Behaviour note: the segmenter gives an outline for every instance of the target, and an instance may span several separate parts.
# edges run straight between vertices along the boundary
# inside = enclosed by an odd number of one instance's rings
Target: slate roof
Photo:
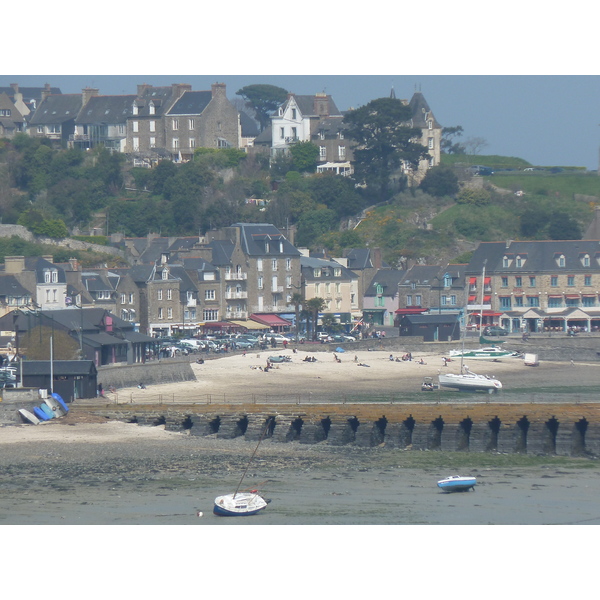
[[[234,243],[229,240],[213,240],[208,244],[212,249],[212,261],[213,265],[218,266],[227,265],[231,263],[231,258],[234,247]]]
[[[413,283],[420,285],[434,285],[434,278],[442,276],[440,266],[419,265],[415,265],[405,272],[405,276],[401,282],[401,285],[407,285]]]
[[[136,97],[135,95],[121,95],[117,96],[92,96],[81,110],[76,119],[76,124],[96,124],[100,123],[113,124],[125,124],[128,117],[132,116],[132,107]]]
[[[148,86],[140,96],[138,96],[135,102],[138,107],[138,116],[142,117],[149,116],[160,116],[164,114],[171,105],[174,97],[174,91],[172,86],[162,86],[156,87],[152,86]],[[154,115],[151,114],[150,107],[151,102],[154,106]]]
[[[263,223],[254,224],[244,223],[237,223],[231,226],[240,228],[240,240],[243,252],[249,256],[300,256],[300,253],[274,225]],[[271,240],[279,242],[283,242],[283,252],[279,248],[279,243],[270,245],[269,252],[266,249],[266,242]]]
[[[312,257],[306,257],[302,256],[300,260],[302,275],[305,280],[312,281],[317,281],[358,279],[358,276],[349,269],[334,260]],[[314,268],[319,268],[328,273],[327,277],[314,277]],[[333,270],[340,268],[342,274],[336,277]]]
[[[315,95],[300,95],[292,94],[293,97],[303,117],[315,116],[316,117],[320,116],[315,109],[315,104],[317,100],[323,100],[323,98]],[[335,115],[342,116],[341,113],[330,95],[326,95],[329,108],[328,115],[331,116]]]
[[[206,109],[212,98],[212,91],[186,91],[174,104],[168,112],[169,116],[178,115],[199,115]]]
[[[372,255],[371,250],[367,248],[358,248],[356,249],[351,249],[347,252],[346,256],[348,263],[348,268],[352,269],[361,270],[374,267],[371,259]],[[382,260],[381,267],[384,268],[391,268],[389,264]]]
[[[57,265],[41,257],[25,257],[24,264],[25,262],[25,269],[31,271],[35,271],[36,275],[36,283],[45,283],[44,271],[49,269],[57,271],[57,275],[58,281],[53,283],[66,283],[66,275],[64,269]]]
[[[523,272],[556,273],[559,268],[556,262],[557,255],[565,255],[565,266],[560,268],[561,272],[574,271],[580,272],[598,269],[595,259],[600,257],[600,240],[546,240],[539,241],[482,242],[475,251],[465,271],[466,275],[478,275],[482,273],[485,259],[486,272],[499,274],[504,272],[508,273]],[[515,258],[518,254],[526,259],[524,266],[520,268],[516,267],[514,259],[509,267],[503,267],[503,259],[505,255]],[[584,267],[580,259],[583,254],[589,254],[592,267]]]
[[[259,127],[255,120],[246,113],[242,111],[239,111],[240,116],[240,120],[241,132],[242,137],[254,137],[258,136],[260,132]]]
[[[50,95],[40,104],[30,120],[30,125],[58,124],[73,120],[77,117],[82,107],[82,94],[66,94],[64,95]]]
[[[9,274],[0,276],[0,297],[9,297],[7,296],[16,297],[31,296],[31,293],[21,285],[14,275]]]
[[[376,284],[383,286],[383,295],[393,297],[398,291],[398,285],[403,279],[406,273],[406,271],[391,269],[379,269],[376,273],[364,294],[366,296],[376,296]]]
[[[409,106],[412,112],[413,126],[420,128],[428,128],[427,120],[432,119],[434,128],[441,128],[441,125],[437,121],[432,113],[430,108],[425,98],[421,92],[415,92],[409,102]]]
[[[97,371],[93,361],[89,360],[52,360],[52,369],[50,361],[38,360],[26,360],[22,362],[23,376],[43,375],[47,375],[52,371],[54,375],[94,375]]]

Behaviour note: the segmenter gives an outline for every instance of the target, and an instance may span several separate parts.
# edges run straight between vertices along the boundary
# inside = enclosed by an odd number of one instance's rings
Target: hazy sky
[[[269,83],[299,94],[311,94],[324,91],[332,96],[340,111],[359,106],[377,98],[388,96],[393,86],[396,97],[409,99],[417,88],[423,93],[441,126],[461,125],[464,129],[463,140],[470,137],[482,137],[488,144],[480,153],[520,157],[535,165],[581,166],[590,169],[597,169],[600,138],[600,76],[441,76],[423,75],[329,76],[205,75],[77,75],[59,75],[27,76],[15,74],[10,76],[0,75],[0,86],[15,82],[23,86],[41,86],[47,83],[60,88],[63,93],[79,93],[85,86],[98,87],[101,94],[135,94],[137,84],[148,83],[158,86],[174,83],[191,83],[194,90],[209,90],[211,83],[218,81],[226,83],[228,98],[233,98],[237,90],[246,85],[260,83]]]
[[[470,0],[424,5],[370,1],[367,8],[363,5],[346,6],[342,12],[337,3],[321,3],[314,15],[296,12],[291,6],[281,10],[259,0],[249,3],[230,2],[224,8],[192,3],[181,15],[166,13],[162,22],[154,11],[140,11],[137,6],[105,0],[104,6],[118,8],[118,20],[110,9],[94,14],[93,23],[82,22],[77,2],[65,0],[73,9],[73,16],[60,21],[60,34],[48,35],[48,23],[56,19],[52,6],[40,9],[33,23],[28,23],[26,38],[18,27],[3,33],[5,51],[0,74],[0,84],[42,85],[47,82],[67,93],[79,93],[84,86],[98,87],[101,94],[134,94],[137,84],[169,85],[173,83],[191,83],[194,90],[208,90],[215,81],[225,82],[230,99],[245,84],[269,83],[299,94],[331,93],[340,111],[359,106],[377,98],[388,96],[393,86],[397,97],[409,99],[415,90],[420,88],[441,126],[463,126],[463,139],[480,136],[489,144],[480,153],[518,156],[535,165],[565,165],[598,169],[600,140],[600,79],[596,56],[597,23],[590,13],[588,4],[573,0],[569,11],[543,10],[537,5],[507,0],[500,6],[486,6]]]

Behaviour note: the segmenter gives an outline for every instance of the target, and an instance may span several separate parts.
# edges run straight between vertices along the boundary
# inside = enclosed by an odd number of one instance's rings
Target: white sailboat
[[[448,388],[469,391],[486,391],[491,394],[499,392],[502,388],[502,383],[494,377],[486,375],[477,374],[471,371],[464,363],[464,359],[466,355],[464,344],[466,333],[466,328],[463,332],[462,350],[455,353],[451,352],[450,355],[456,358],[460,358],[460,373],[456,374],[450,373],[441,373],[438,375],[439,385]],[[487,360],[490,360],[489,355],[495,351],[504,352],[499,348],[487,348],[488,352],[488,356]],[[483,272],[483,281],[485,281],[485,265],[486,261],[484,261]],[[481,330],[482,313],[482,309],[480,309],[480,328]],[[471,356],[468,358],[485,358],[485,356]],[[481,305],[483,305],[483,284],[482,287],[482,298]],[[496,354],[496,359],[498,358],[498,354]]]
[[[252,455],[249,460],[236,489],[234,493],[227,494],[216,497],[214,501],[213,513],[218,516],[249,516],[254,515],[266,508],[270,500],[264,498],[257,490],[239,491],[240,487],[252,460],[257,452],[258,448],[266,433],[270,423],[267,421]]]

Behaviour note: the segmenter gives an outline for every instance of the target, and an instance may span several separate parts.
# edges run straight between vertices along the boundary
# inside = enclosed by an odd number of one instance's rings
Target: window
[[[415,305],[417,306],[421,306],[422,300],[422,299],[421,295],[416,295],[415,298]]]
[[[291,258],[286,258],[286,265],[285,267],[287,271],[291,270],[292,263]]]
[[[326,147],[324,146],[320,146],[319,149],[319,155],[321,159],[325,159],[327,154]]]
[[[457,298],[456,295],[451,295],[450,298],[450,304],[454,306],[455,306],[457,302]]]
[[[284,139],[285,137],[285,132],[284,127],[280,127],[280,139]]]
[[[278,279],[276,275],[274,276],[272,276],[272,285],[271,292],[273,293],[277,293],[278,291]]]
[[[515,296],[514,298],[516,308],[517,307],[523,307],[524,305],[522,296]]]
[[[515,266],[518,268],[522,267],[523,265],[523,261],[521,257],[519,256],[516,257],[516,262]]]
[[[550,286],[553,287],[558,287],[558,276],[551,276],[550,279]]]
[[[433,122],[430,118],[430,120],[428,120],[428,129],[433,129]]]
[[[149,122],[149,131],[151,132],[155,132],[156,130],[156,121],[152,120],[150,121]]]
[[[120,298],[120,303],[122,304],[126,304],[126,295],[125,293],[121,293]]]
[[[582,303],[583,307],[594,307],[596,304],[596,300],[595,296],[584,296],[582,300]]]
[[[346,147],[341,145],[339,146],[338,147],[338,155],[339,159],[345,159]]]
[[[172,289],[168,288],[170,289],[167,289],[167,300],[172,300]]]
[[[342,269],[337,267],[335,268],[334,269],[334,276],[337,277],[341,277],[342,271],[340,270]]]
[[[132,121],[132,131],[135,133],[139,132],[139,122],[137,121]]]
[[[168,269],[164,268],[162,272],[162,280],[167,280],[169,277],[169,273]]]
[[[500,307],[504,309],[511,308],[512,304],[510,296],[499,296],[499,299]]]
[[[133,116],[138,115],[138,108],[137,104],[134,103],[133,107],[132,105],[132,114],[135,115]]]
[[[156,146],[156,137],[150,137],[150,142],[149,140],[150,148],[155,148]],[[139,142],[138,144],[138,150],[139,148]]]
[[[575,277],[571,275],[570,274],[567,278],[567,286],[571,287],[575,286]]]
[[[177,119],[173,119],[172,122],[172,130],[178,130],[179,128],[179,120]]]
[[[518,288],[522,287],[522,277],[518,276],[516,277],[515,278],[515,287],[519,287]]]
[[[264,280],[262,276],[259,276],[258,279],[258,289],[263,289],[264,287]]]
[[[172,141],[172,148],[174,149],[178,149],[179,147],[179,139],[177,138],[173,138]]]
[[[272,270],[275,271],[277,270],[277,259],[272,259]]]
[[[321,269],[319,268],[314,268],[313,271],[313,276],[316,277],[314,278],[321,277]]]
[[[576,307],[580,305],[580,301],[579,297],[573,298],[568,298],[568,297],[565,299],[565,303],[567,307]]]
[[[325,140],[325,132],[322,128],[318,133],[318,136],[320,140]]]
[[[207,309],[203,311],[203,320],[206,321],[217,321],[218,319],[218,310]]]
[[[290,276],[286,276],[286,288],[292,288],[292,277]]]
[[[167,317],[168,319],[172,319],[173,317],[173,310],[170,306],[168,309],[167,307]]]
[[[149,105],[149,113],[150,115],[154,115],[155,113],[155,106],[153,102],[152,101]]]
[[[557,308],[562,307],[562,297],[549,297],[548,300],[548,308]]]
[[[160,289],[158,290],[157,291],[157,300],[162,301],[163,299],[163,291],[164,290]]]
[[[320,285],[321,284],[317,283],[315,285],[315,295],[318,296],[319,296],[320,292]]]
[[[164,308],[160,307],[158,309],[158,319],[161,320],[163,319],[163,309]]]
[[[589,267],[590,265],[590,258],[588,254],[584,255],[582,259],[582,263],[584,267]]]
[[[529,286],[532,287],[536,287],[536,277],[534,276],[530,276],[529,279]]]
[[[506,256],[504,256],[503,259],[503,267],[506,268],[510,266],[510,259]]]
[[[407,295],[406,298],[406,306],[412,306],[412,295]]]
[[[291,130],[291,136],[293,139],[297,139],[297,129],[296,127],[292,127]]]
[[[564,255],[560,255],[558,258],[558,266],[561,267],[565,267],[565,257]]]
[[[0,116],[9,117],[11,116],[11,109],[0,109]]]
[[[341,284],[339,283],[335,283],[335,291],[336,295],[340,295],[341,291]]]
[[[134,293],[130,293],[129,296],[129,304],[134,304],[135,297]]]
[[[501,287],[508,287],[508,277],[502,277],[501,280]]]
[[[189,130],[193,130],[195,125],[194,120],[195,119],[192,118],[188,119],[188,128]]]
[[[205,300],[215,300],[216,296],[216,293],[214,289],[206,289],[205,292]]]
[[[434,140],[431,136],[431,138],[428,138],[428,149],[433,149],[434,147]]]
[[[527,296],[527,306],[530,307],[539,307],[539,296]]]
[[[590,275],[585,275],[584,278],[584,285],[587,286],[591,286],[592,284],[592,276]]]
[[[292,109],[292,119],[295,120],[297,119],[297,109],[293,108]]]

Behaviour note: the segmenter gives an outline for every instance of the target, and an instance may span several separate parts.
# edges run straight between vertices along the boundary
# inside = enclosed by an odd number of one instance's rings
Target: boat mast
[[[260,444],[265,436],[271,422],[271,417],[269,417],[262,432],[257,444],[253,452],[244,471],[232,498],[236,499],[235,498],[239,490],[243,480],[256,453]]]
[[[487,259],[484,259],[483,263],[482,278],[481,296],[480,309],[480,314],[479,333],[480,337],[482,334],[482,324],[483,310],[484,296],[485,278],[485,274]]]

